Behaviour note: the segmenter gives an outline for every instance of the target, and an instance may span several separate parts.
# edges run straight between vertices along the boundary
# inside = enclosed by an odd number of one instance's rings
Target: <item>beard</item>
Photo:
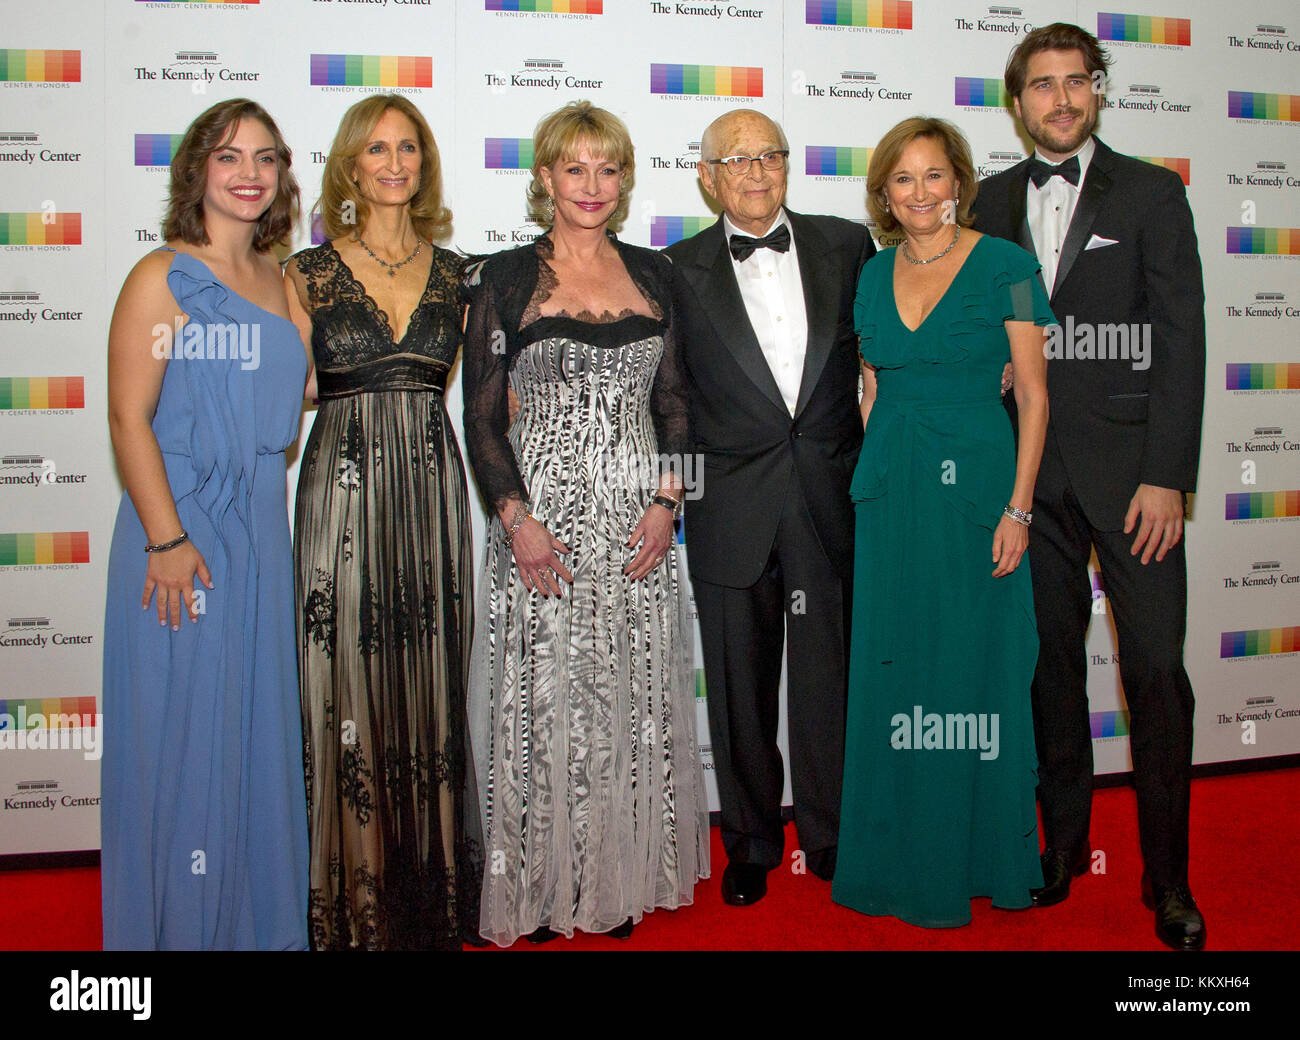
[[[1049,117],[1040,118],[1034,125],[1025,124],[1026,131],[1035,144],[1046,151],[1058,154],[1074,152],[1084,144],[1094,131],[1097,123],[1097,112],[1072,108],[1065,110],[1053,111]],[[1071,131],[1064,132],[1051,127],[1045,119],[1065,113],[1080,120]]]

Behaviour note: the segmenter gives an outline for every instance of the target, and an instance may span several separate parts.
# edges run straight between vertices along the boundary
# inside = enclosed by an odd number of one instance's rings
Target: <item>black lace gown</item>
[[[301,463],[295,515],[295,553],[299,650],[311,849],[309,923],[313,949],[459,949],[463,926],[476,930],[482,867],[476,794],[466,777],[465,685],[471,639],[472,573],[466,482],[460,451],[444,405],[443,388],[461,343],[460,258],[437,248],[426,289],[400,343],[394,343],[387,316],[375,305],[330,243],[296,254],[297,275],[306,292],[321,405]]]

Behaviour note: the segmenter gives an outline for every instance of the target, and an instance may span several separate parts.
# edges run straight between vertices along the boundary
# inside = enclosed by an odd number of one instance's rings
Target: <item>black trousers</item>
[[[1087,846],[1093,777],[1092,746],[1086,690],[1087,668],[1085,638],[1091,615],[1092,592],[1086,569],[1094,545],[1117,633],[1120,673],[1130,716],[1130,742],[1136,791],[1141,849],[1148,875],[1156,887],[1187,883],[1190,771],[1192,754],[1194,697],[1182,660],[1186,626],[1186,560],[1182,541],[1158,563],[1153,556],[1145,567],[1130,551],[1136,532],[1100,531],[1089,524],[1067,480],[1054,438],[1049,436],[1035,497],[1029,556],[1041,648],[1031,694],[1039,768],[1039,795],[1046,844],[1064,850]]]
[[[729,861],[773,868],[783,860],[783,822],[780,814],[785,772],[777,741],[782,647],[788,635],[787,688],[788,739],[795,820],[800,843],[810,869],[825,870],[832,864],[837,841],[842,780],[852,560],[831,563],[822,549],[797,484],[791,484],[767,566],[753,587],[733,588],[697,581],[693,583],[703,647],[712,752],[721,808],[723,842]]]

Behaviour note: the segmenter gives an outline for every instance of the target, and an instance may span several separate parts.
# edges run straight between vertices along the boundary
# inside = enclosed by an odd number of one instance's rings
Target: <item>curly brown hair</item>
[[[297,182],[291,170],[291,152],[272,118],[260,104],[245,98],[236,98],[218,103],[205,111],[190,124],[171,163],[168,207],[162,229],[165,240],[180,240],[192,245],[211,244],[205,225],[204,202],[209,157],[233,139],[241,119],[257,119],[273,137],[277,166],[277,189],[271,203],[258,220],[252,246],[258,252],[265,252],[286,239],[292,229],[300,194]]]
[[[432,242],[445,238],[451,231],[452,213],[443,203],[440,155],[431,128],[416,106],[402,94],[387,93],[369,96],[350,107],[341,120],[322,174],[321,195],[314,209],[320,216],[326,236],[332,240],[344,238],[364,228],[369,214],[369,206],[353,179],[356,160],[368,142],[377,124],[387,111],[395,110],[408,118],[416,129],[421,157],[419,186],[407,205],[414,230],[421,237]]]

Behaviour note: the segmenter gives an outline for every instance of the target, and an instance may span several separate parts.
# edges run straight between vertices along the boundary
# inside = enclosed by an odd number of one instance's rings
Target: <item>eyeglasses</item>
[[[754,162],[759,162],[764,170],[773,171],[783,168],[786,160],[789,155],[789,150],[768,151],[758,156],[748,156],[738,155],[715,159],[704,160],[707,164],[724,166],[728,173],[733,176],[741,176],[749,172]]]

